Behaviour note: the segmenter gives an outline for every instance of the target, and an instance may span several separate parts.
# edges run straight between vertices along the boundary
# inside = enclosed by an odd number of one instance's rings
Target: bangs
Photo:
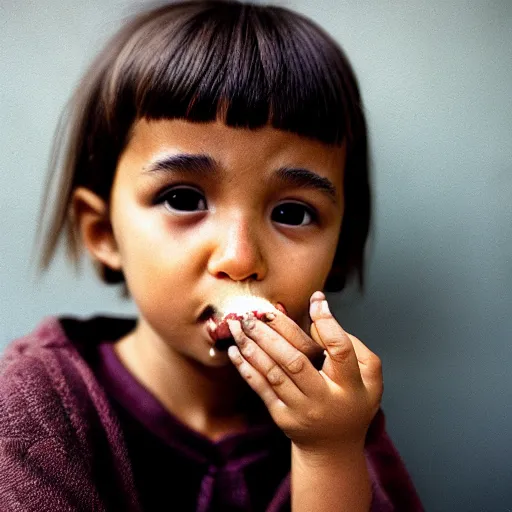
[[[80,228],[72,211],[73,192],[82,186],[99,196],[108,205],[119,159],[129,140],[134,123],[139,119],[183,119],[196,122],[221,121],[231,127],[255,129],[267,125],[332,145],[346,144],[346,162],[343,170],[344,216],[330,278],[325,287],[327,291],[339,291],[352,273],[357,273],[362,286],[364,249],[370,225],[371,208],[366,123],[357,81],[349,62],[336,42],[311,20],[285,8],[241,3],[235,0],[190,0],[156,7],[136,16],[125,24],[93,62],[77,88],[56,132],[47,183],[40,215],[38,240],[45,240],[40,261],[41,268],[48,268],[61,236],[66,232],[68,253],[72,261],[78,262],[82,248]],[[101,278],[108,283],[125,283],[123,274],[98,263]],[[48,215],[47,230],[42,229]]]
[[[256,5],[214,2],[210,8],[192,2],[172,9],[167,6],[160,15],[144,21],[132,33],[115,61],[108,85],[105,106],[111,120],[146,118],[152,119],[177,118],[201,122],[220,120],[232,127],[258,128],[267,124],[330,144],[341,144],[346,137],[349,143],[359,129],[354,124],[359,114],[348,110],[360,107],[357,87],[351,86],[349,63],[334,42],[320,28],[301,16],[290,17],[287,10],[280,8],[267,9]]]

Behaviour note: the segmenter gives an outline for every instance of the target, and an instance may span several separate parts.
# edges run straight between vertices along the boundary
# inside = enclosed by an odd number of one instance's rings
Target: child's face
[[[309,325],[308,309],[310,294],[322,288],[332,265],[339,234],[343,210],[342,177],[345,157],[344,148],[330,146],[269,127],[257,130],[230,128],[221,123],[194,123],[181,120],[140,121],[135,124],[132,136],[119,162],[111,196],[111,221],[119,259],[129,290],[137,305],[144,329],[178,351],[211,366],[230,364],[227,356],[209,357],[209,336],[200,315],[208,305],[215,304],[219,297],[248,283],[252,293],[285,305],[289,315],[306,330]]]

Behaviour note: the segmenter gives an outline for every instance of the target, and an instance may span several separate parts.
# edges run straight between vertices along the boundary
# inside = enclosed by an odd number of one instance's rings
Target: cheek
[[[311,324],[309,313],[309,300],[312,294],[318,290],[323,290],[324,284],[331,269],[336,246],[331,239],[325,241],[325,245],[318,244],[314,250],[297,256],[286,262],[286,271],[282,273],[282,282],[275,288],[283,290],[286,295],[282,297],[291,317],[299,326],[309,334],[309,328]]]
[[[291,261],[287,272],[283,272],[279,284],[274,288],[282,292],[277,296],[285,305],[291,318],[299,325],[303,328],[309,319],[309,300],[312,294],[318,290],[322,290],[323,282],[327,274],[329,269],[327,264],[322,265],[318,260],[314,262],[310,260],[304,261],[300,259]],[[293,268],[293,272],[289,272],[291,268]]]
[[[312,289],[311,293],[323,285],[323,283],[330,271],[335,250],[330,245],[325,244],[325,246],[317,245],[313,250],[294,258],[290,261],[286,262],[287,271],[285,273],[290,279],[294,281],[294,285],[304,289]],[[290,269],[294,269],[293,274],[293,279],[290,275]]]
[[[183,250],[183,244],[173,238],[165,225],[153,216],[127,211],[121,219],[114,225],[114,229],[123,271],[132,294],[145,293],[150,289],[152,294],[158,295],[162,292],[173,293],[180,279],[186,279],[185,273],[187,269],[191,268],[190,263],[189,250]]]

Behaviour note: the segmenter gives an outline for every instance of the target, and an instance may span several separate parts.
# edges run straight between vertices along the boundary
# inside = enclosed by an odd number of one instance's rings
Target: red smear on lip
[[[228,338],[232,336],[228,325],[227,320],[242,320],[243,316],[235,313],[229,313],[220,321],[216,323],[216,328],[213,330],[208,327],[208,331],[213,341],[215,342],[220,339]],[[257,311],[253,310],[252,312],[254,316],[260,320],[265,321],[265,312]],[[281,303],[277,303],[275,307],[282,313],[288,316],[286,308]]]
[[[216,329],[213,331],[209,330],[211,337],[216,341],[220,339],[228,338],[232,336],[228,325],[227,320],[242,320],[243,315],[239,315],[235,313],[228,313],[220,322],[216,322]],[[265,314],[257,311],[252,311],[255,317],[262,320]]]

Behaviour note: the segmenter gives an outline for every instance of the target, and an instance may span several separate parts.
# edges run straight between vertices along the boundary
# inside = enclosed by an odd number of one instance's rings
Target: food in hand
[[[228,319],[237,320],[242,320],[245,315],[251,313],[257,318],[267,322],[275,318],[275,311],[278,310],[287,315],[286,309],[281,303],[277,303],[275,306],[264,298],[250,295],[247,296],[241,296],[231,297],[214,309],[215,313],[208,319],[207,324],[208,330],[212,339],[212,342],[216,349],[221,350],[225,350],[234,343],[227,321]]]

